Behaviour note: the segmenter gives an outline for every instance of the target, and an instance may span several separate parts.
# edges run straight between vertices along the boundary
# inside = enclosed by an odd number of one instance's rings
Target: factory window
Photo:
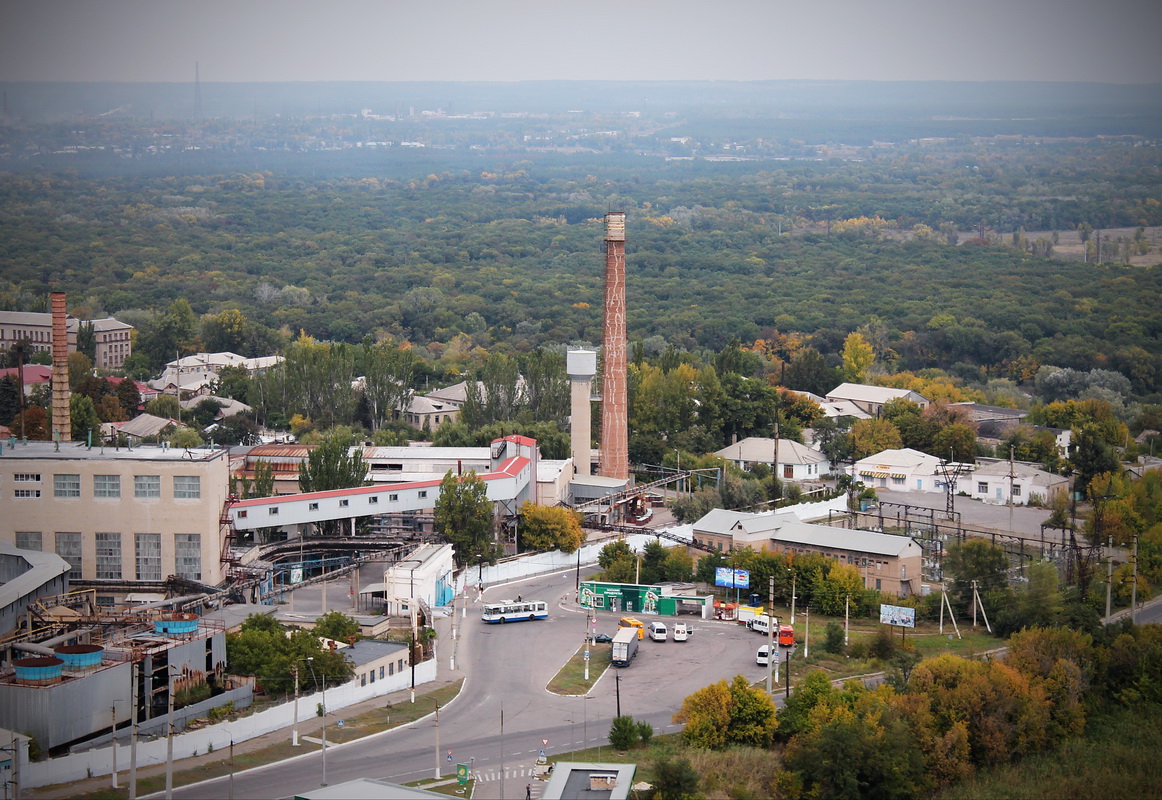
[[[118,580],[122,578],[121,557],[121,542],[119,533],[105,533],[99,532],[95,534],[96,540],[96,579],[114,579]]]
[[[268,509],[268,515],[273,516],[278,515],[279,511],[279,507],[275,506]]]
[[[1011,493],[1012,497],[1021,497],[1021,486],[1014,484],[1012,487],[1012,491]]]
[[[120,489],[120,475],[102,475],[98,474],[93,476],[93,485],[94,497],[101,498],[120,498],[121,494]]]
[[[381,665],[379,668],[379,677],[382,681],[385,675],[385,670],[384,666]]]
[[[398,494],[389,494],[389,500],[390,502],[394,502],[398,501]]]
[[[41,482],[41,475],[37,473],[15,473],[13,477],[14,482]]]
[[[978,482],[977,489],[978,493],[984,494],[988,493],[988,482]]]
[[[366,686],[367,680],[367,676],[362,674],[361,679],[361,687]],[[297,695],[296,698],[297,700]]]
[[[42,534],[39,532],[15,531],[15,544],[17,548],[27,550],[42,551]]]
[[[339,505],[342,509],[349,506],[349,499],[345,498],[339,501]]]
[[[371,505],[378,504],[378,496],[370,496],[368,499],[368,504]]]
[[[310,502],[308,508],[309,511],[317,511],[319,506],[318,502]]]
[[[398,664],[397,669],[399,672],[403,672],[404,666],[404,661],[401,657],[398,661]]]
[[[174,499],[200,499],[200,476],[185,476],[177,475],[173,477],[174,487]]]
[[[136,475],[134,478],[134,494],[135,498],[139,499],[160,498],[160,475]]]
[[[80,497],[80,474],[54,474],[54,497],[61,498]]]
[[[137,580],[144,581],[162,581],[161,553],[161,534],[153,533],[136,533],[135,538],[136,570]]]
[[[388,665],[389,675],[394,675],[395,673],[394,663],[389,663]]]
[[[374,683],[376,679],[375,672],[373,668],[369,673],[369,678],[371,683]]]
[[[41,489],[16,489],[14,492],[14,498],[37,498],[41,497]]]
[[[77,580],[81,579],[82,565],[82,538],[80,532],[56,532],[55,537],[55,543],[56,554],[70,565],[70,579]]]
[[[427,490],[422,490],[418,492],[418,496],[422,499],[427,498],[428,494]]]
[[[175,571],[178,577],[194,580],[201,580],[202,576],[201,569],[201,534],[175,534]]]

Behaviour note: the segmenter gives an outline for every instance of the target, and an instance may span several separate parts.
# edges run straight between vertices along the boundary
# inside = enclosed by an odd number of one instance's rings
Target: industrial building
[[[96,589],[99,604],[115,604],[128,592],[142,590],[143,584],[159,587],[170,575],[208,586],[218,586],[225,577],[221,560],[220,518],[227,499],[229,460],[222,449],[184,449],[161,446],[124,448],[90,447],[81,442],[8,441],[0,458],[0,486],[6,510],[0,529],[0,540],[26,550],[54,553],[70,564],[70,583]]]

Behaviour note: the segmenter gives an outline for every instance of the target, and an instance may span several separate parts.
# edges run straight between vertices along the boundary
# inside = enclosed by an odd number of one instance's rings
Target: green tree
[[[618,539],[604,545],[598,553],[598,565],[604,570],[608,570],[613,564],[622,559],[634,557],[633,553],[628,544],[624,539]]]
[[[363,346],[363,395],[367,405],[372,431],[376,431],[388,421],[407,410],[413,395],[412,387],[418,371],[418,358],[412,350],[383,344]]]
[[[170,395],[159,395],[145,404],[145,412],[154,416],[169,419],[179,419],[181,411],[177,398]]]
[[[982,595],[1006,588],[1008,583],[1007,572],[1009,565],[1008,558],[1003,548],[983,538],[972,538],[960,543],[954,543],[946,547],[944,559],[944,571],[952,578],[951,591],[961,609],[970,609],[972,600],[972,588],[974,581]]]
[[[350,642],[359,637],[360,633],[359,623],[353,618],[338,611],[330,611],[315,620],[313,631],[315,635],[341,642]]]
[[[584,540],[584,533],[581,527],[581,515],[566,508],[558,506],[554,507],[546,506],[526,501],[521,507],[519,524],[520,542],[522,549],[543,551],[556,550],[566,553],[574,553]]]
[[[487,496],[487,488],[473,470],[458,478],[449,470],[442,479],[439,497],[436,502],[434,513],[436,531],[448,539],[453,546],[456,562],[461,567],[474,564],[492,563],[496,553],[492,538],[493,507]]]
[[[186,427],[173,428],[167,439],[168,444],[173,448],[179,449],[200,447],[204,442],[197,430]]]
[[[125,378],[118,383],[115,390],[117,399],[121,406],[126,419],[130,419],[136,416],[142,403],[140,392],[135,381],[129,378]]]
[[[89,397],[81,394],[73,394],[70,398],[69,406],[71,431],[73,440],[78,441],[90,440],[94,442],[99,442],[101,421],[93,402]]]
[[[836,369],[828,365],[824,356],[812,347],[802,347],[795,353],[787,367],[784,377],[784,384],[788,389],[807,392],[823,397],[841,382],[840,374]]]
[[[976,433],[969,425],[954,423],[944,427],[933,436],[931,452],[939,457],[963,463],[974,463],[976,450]]]
[[[301,491],[305,493],[357,487],[366,484],[367,468],[359,448],[349,448],[350,438],[334,431],[308,453],[307,461],[299,467],[298,481]],[[313,523],[318,534],[328,536],[339,534],[341,522],[337,520],[323,520]]]
[[[820,669],[814,669],[807,675],[777,714],[779,739],[788,740],[794,735],[807,729],[809,716],[812,710],[823,701],[831,699],[838,695],[838,690],[833,687],[827,673]],[[839,652],[842,648],[842,628],[832,620],[827,631],[830,633],[830,625],[834,624],[839,633],[839,649],[827,652]]]

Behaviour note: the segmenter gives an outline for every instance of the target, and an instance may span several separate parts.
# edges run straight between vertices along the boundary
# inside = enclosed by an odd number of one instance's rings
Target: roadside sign
[[[539,756],[542,758],[546,757],[546,751],[542,749],[542,750],[539,751]]]
[[[546,747],[550,741],[546,738],[542,738],[542,745]]]
[[[468,775],[469,769],[468,764],[460,763],[457,766],[457,781],[462,786],[466,784],[468,780]]]
[[[589,662],[590,658],[590,653],[587,649],[584,653],[584,660]]]

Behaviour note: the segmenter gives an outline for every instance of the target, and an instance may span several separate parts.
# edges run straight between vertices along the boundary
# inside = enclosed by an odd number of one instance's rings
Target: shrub
[[[891,628],[882,626],[879,631],[875,634],[868,648],[870,655],[878,659],[885,661],[892,658],[896,651],[896,642],[892,634]]]
[[[609,734],[610,743],[618,750],[629,750],[637,744],[640,734],[638,727],[631,716],[623,716],[614,717]]]
[[[844,649],[844,631],[842,626],[836,621],[832,620],[827,623],[825,630],[825,638],[823,647],[826,652],[837,654],[842,653]]]
[[[672,800],[682,800],[698,797],[699,776],[687,758],[674,759],[664,758],[654,763],[655,784],[657,796]]]
[[[637,732],[641,742],[644,745],[648,745],[652,739],[654,732],[653,726],[646,721],[637,721]]]

